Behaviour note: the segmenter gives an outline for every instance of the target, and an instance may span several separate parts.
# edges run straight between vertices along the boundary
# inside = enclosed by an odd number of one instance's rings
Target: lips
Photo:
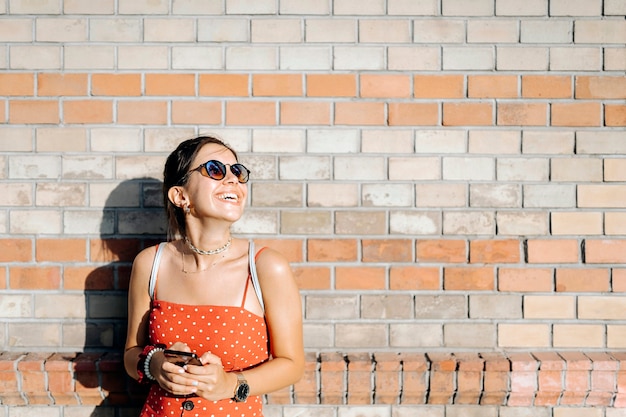
[[[218,195],[218,199],[226,201],[237,202],[239,201],[239,197],[237,194],[233,193],[226,193]]]

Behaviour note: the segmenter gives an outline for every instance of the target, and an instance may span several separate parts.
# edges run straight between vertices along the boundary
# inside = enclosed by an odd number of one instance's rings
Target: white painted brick
[[[253,19],[251,22],[251,43],[301,43],[303,40],[302,20],[298,19],[292,19],[283,18],[279,19]]]
[[[342,348],[374,348],[386,347],[388,338],[387,324],[369,323],[351,323],[349,324],[337,324],[335,330],[335,346]],[[380,417],[390,417],[384,415]]]
[[[418,130],[415,134],[415,152],[419,154],[427,154],[432,153],[436,154],[455,153],[464,153],[467,149],[466,133],[462,130]]]
[[[236,47],[228,47],[226,51],[226,69],[231,70],[276,70],[278,67],[278,51],[276,47],[254,46],[240,46]]]
[[[413,192],[413,188],[412,184],[397,184],[386,183],[382,184],[362,184],[362,203],[364,207],[409,207],[413,206],[414,198],[412,192]]]
[[[326,154],[339,153],[359,153],[359,132],[355,129],[316,129],[307,131],[306,153],[322,153]]]
[[[495,66],[495,52],[493,48],[489,47],[443,47],[443,64],[442,66],[444,70],[493,70]]]
[[[626,3],[622,0],[604,0],[604,15],[611,15],[622,16],[626,15]]]
[[[392,47],[388,48],[388,70],[413,71],[431,71],[441,69],[441,53],[439,47]]]
[[[600,71],[602,68],[602,47],[595,48],[583,47],[555,47],[550,49],[550,70],[555,71]]]
[[[602,16],[602,0],[550,0],[550,4],[549,8],[550,16]]]
[[[47,322],[25,323],[15,322],[7,324],[7,337],[11,342],[11,348],[21,348],[20,351],[26,351],[30,348],[34,347],[57,348],[60,346],[60,324],[55,322]],[[29,417],[33,415],[44,417],[60,417],[61,408],[46,406],[25,407],[23,412],[17,411],[20,407],[12,407],[11,413],[12,417]]]
[[[331,160],[326,156],[296,156],[292,157],[280,157],[279,172],[279,180],[329,180],[331,175],[330,170]]]
[[[482,130],[469,130],[469,153],[484,154],[519,154],[521,146],[520,131],[504,131]]]
[[[357,184],[329,183],[309,183],[307,189],[307,207],[357,207],[360,202],[359,190]]]
[[[603,235],[603,213],[599,212],[580,212],[552,212],[550,220],[551,224],[551,235]]]
[[[444,338],[446,346],[458,346],[462,348],[484,348],[495,346],[497,338],[497,329],[495,324],[453,323],[444,323]]]
[[[298,15],[329,15],[331,10],[328,0],[309,0],[305,1],[297,0],[280,0],[279,13],[282,15],[287,15],[291,14]]]
[[[63,0],[63,10],[64,14],[73,14],[96,15],[113,15],[115,12],[115,0],[99,0],[95,2],[88,0]]]
[[[253,152],[268,153],[304,153],[306,148],[305,132],[300,130],[282,129],[261,129],[253,131],[252,144],[252,148]]]
[[[280,57],[280,70],[309,71],[319,70],[330,71],[332,68],[332,46],[326,46],[314,47],[308,46],[281,46],[279,51]]]
[[[6,125],[0,128],[0,152],[31,152],[33,149],[33,143],[32,138],[33,134],[31,128],[7,127]]]
[[[525,154],[572,154],[574,151],[575,137],[575,133],[571,131],[533,131],[525,130],[522,135],[522,152]]]
[[[33,19],[17,18],[3,18],[0,27],[0,41],[5,42],[31,42],[33,39]]]
[[[8,54],[8,48],[5,46],[0,45],[0,69],[8,69],[8,62],[7,58]],[[3,115],[3,112],[0,108],[0,119]]]
[[[9,231],[13,234],[58,234],[62,233],[62,210],[19,210],[15,209],[10,211],[9,216]]]
[[[537,212],[525,211],[515,212],[503,211],[497,213],[496,219],[498,235],[525,236],[544,236],[549,234],[549,229],[550,225],[548,212]]]
[[[537,185],[524,185],[523,191],[524,199],[523,206],[526,208],[564,208],[575,207],[576,203],[576,186],[572,184],[539,184]]]
[[[359,318],[359,296],[347,295],[343,296],[339,295],[331,296],[321,295],[319,296],[311,295],[306,296],[305,318],[314,320],[325,319],[342,320],[355,319]]]
[[[14,69],[43,70],[57,70],[61,68],[61,59],[62,49],[58,46],[47,46],[30,45],[26,46],[9,46],[9,68]]]
[[[390,157],[388,162],[389,168],[389,180],[396,181],[401,181],[437,180],[441,179],[441,162],[439,157],[406,157]]]
[[[110,19],[99,18],[97,19],[90,19],[89,28],[90,33],[89,37],[90,41],[101,42],[142,42],[142,23],[140,19],[136,18]]]
[[[573,23],[568,20],[559,20],[554,19],[550,20],[522,20],[521,25],[521,43],[571,43],[573,39]]]
[[[390,15],[426,16],[434,16],[439,14],[439,0],[387,0],[387,13]]]
[[[359,21],[359,43],[411,43],[411,22],[408,20],[395,20],[391,21],[388,19],[365,19]]]
[[[198,41],[203,42],[245,42],[249,41],[249,23],[248,19],[240,18],[222,18],[208,19],[199,19],[197,25],[198,37]]]
[[[613,48],[608,47],[604,49],[604,69],[608,71],[626,71],[626,51],[622,48],[617,47]]]
[[[163,14],[167,14],[169,11],[169,0],[118,0],[118,14],[125,14],[148,15]]]
[[[148,128],[144,130],[143,139],[143,150],[146,152],[157,152],[168,153],[175,149],[177,145],[185,139],[194,137],[196,132],[191,128],[167,128],[163,129],[155,128]]]
[[[334,180],[349,180],[353,181],[366,180],[386,180],[387,174],[385,167],[385,159],[381,157],[356,156],[352,157],[347,157],[342,156],[334,158],[333,165]]]
[[[191,70],[215,70],[224,68],[223,55],[223,51],[221,47],[201,46],[195,45],[197,46],[176,46],[172,47],[172,69]]]
[[[196,38],[195,23],[194,19],[186,19],[182,18],[176,19],[171,18],[163,19],[149,18],[151,19],[144,19],[144,42],[194,42]]]
[[[115,47],[111,46],[72,46],[66,45],[64,48],[64,69],[113,69],[115,66]]]
[[[89,184],[89,207],[107,207],[111,208],[118,207],[140,207],[141,191],[139,181],[126,181],[124,182],[93,182]]]
[[[495,162],[494,158],[478,157],[443,157],[443,180],[466,180],[470,181],[477,180],[495,180]]]
[[[549,161],[545,159],[537,157],[538,158],[498,158],[496,166],[497,166],[497,177],[498,181],[549,181]]]
[[[251,139],[251,131],[248,129],[229,127],[223,128],[207,128],[199,127],[199,135],[207,134],[215,136],[223,140],[239,153],[250,152],[252,148]],[[183,138],[192,136],[190,134],[185,136],[180,136]],[[242,155],[247,157],[250,155]]]
[[[522,295],[500,294],[494,295],[490,294],[486,295],[479,294],[469,296],[469,314],[470,318],[489,319],[522,319]]]
[[[140,152],[142,149],[141,129],[125,128],[95,128],[91,130],[90,143],[90,149],[94,152]]]
[[[226,14],[241,14],[245,15],[266,14],[277,14],[277,2],[274,0],[226,0]]]
[[[548,70],[549,58],[549,49],[538,47],[509,47],[503,46],[497,48],[497,70],[508,71],[506,70],[525,71],[544,71]]]
[[[435,184],[416,184],[416,207],[427,208],[460,207],[466,207],[468,203],[468,193],[466,184],[450,183],[439,183]]]
[[[333,14],[338,15],[385,15],[386,0],[369,0],[365,2],[360,0],[333,0]]]
[[[414,33],[413,40],[416,43],[461,43],[465,41],[465,21],[456,19],[419,19],[414,21],[413,29]]]
[[[474,211],[452,212],[448,211],[443,213],[443,235],[491,235],[495,234],[495,216],[493,212]]]
[[[219,1],[193,0],[173,0],[172,5],[172,13],[176,15],[191,15],[195,16],[200,15],[220,15],[224,13],[224,9],[223,2]]]
[[[8,170],[10,179],[56,179],[60,177],[61,171],[61,157],[53,155],[30,155],[26,156],[13,156],[9,157]]]
[[[524,1],[514,0],[496,0],[496,15],[501,16],[547,16],[548,12],[548,0],[528,0]]]
[[[63,178],[70,179],[79,179],[83,180],[90,179],[110,179],[113,175],[113,158],[110,156],[97,156],[81,155],[75,156],[65,155],[62,161]]]
[[[33,193],[33,185],[30,183],[17,183],[13,182],[11,183],[0,183],[0,192],[3,196],[2,206],[9,206],[18,207],[21,206],[34,206]]]
[[[303,326],[303,338],[305,346],[309,346],[313,348],[331,348],[334,346],[333,329],[333,325],[327,324],[319,324],[307,322]],[[332,415],[326,415],[316,409],[315,414],[316,417],[331,417],[335,415],[333,411]]]
[[[579,182],[602,182],[603,178],[603,162],[602,158],[576,158],[570,156],[563,158],[551,158],[550,181]]]
[[[346,43],[352,43],[357,42],[357,21],[354,19],[340,18],[335,18],[331,19],[306,19],[305,24],[305,42]]]
[[[3,313],[3,317],[8,318],[28,318],[33,317],[32,310],[32,304],[31,295],[9,294],[4,293],[0,300],[0,309]]]
[[[600,44],[626,44],[626,20],[623,19],[619,20],[575,20],[575,34],[574,39],[575,43]]]
[[[9,229],[8,223],[9,211],[3,210],[4,211],[0,211],[0,233],[4,234],[8,233]],[[0,343],[2,339],[2,336],[0,333]]]
[[[443,346],[443,328],[441,324],[418,323],[399,323],[390,325],[389,336],[389,343],[391,347],[419,347],[423,348],[430,347],[438,347]]]
[[[272,210],[265,211],[259,210],[247,209],[242,216],[243,217],[232,226],[232,232],[238,234],[251,234],[255,233],[266,234],[275,234],[279,232],[280,228],[279,219],[276,211]]]
[[[21,14],[44,15],[50,15],[61,14],[61,2],[54,0],[9,0],[9,9],[11,14]]]
[[[131,156],[127,157],[119,156],[115,158],[115,179],[132,179],[145,177],[161,179],[163,168],[165,161],[165,156]]]
[[[437,235],[441,234],[442,228],[441,221],[441,217],[438,212],[430,211],[394,211],[396,210],[390,212],[390,234],[407,235]]]
[[[164,46],[118,46],[118,60],[117,65],[118,69],[129,70],[161,70],[169,68],[169,56],[168,47]]]
[[[368,129],[362,131],[361,138],[361,147],[360,152],[365,153],[405,154],[410,154],[414,152],[413,132],[409,130],[390,130]]]
[[[385,69],[385,47],[361,47],[357,46],[353,47],[339,46],[334,49],[334,61],[333,68],[336,70],[380,70]]]
[[[517,20],[509,19],[503,19],[491,20],[469,20],[467,23],[467,41],[470,43],[517,43],[519,40],[519,30]]]
[[[35,23],[36,31],[36,40],[40,42],[84,42],[88,39],[87,23],[86,19],[47,18],[38,18]]]
[[[626,154],[626,140],[624,142],[623,131],[613,130],[615,131],[580,131],[576,132],[576,154],[609,154],[611,155]]]
[[[37,207],[84,207],[86,204],[86,184],[70,183],[63,183],[56,182],[52,183],[37,183],[35,199]]]
[[[494,16],[494,0],[442,0],[442,16]]]
[[[495,207],[500,208],[518,208],[522,206],[522,190],[520,186],[516,184],[470,184],[470,207],[485,208]]]
[[[34,299],[34,308],[35,318],[82,318],[84,319],[86,315],[85,300],[85,296],[81,294],[35,294]]]

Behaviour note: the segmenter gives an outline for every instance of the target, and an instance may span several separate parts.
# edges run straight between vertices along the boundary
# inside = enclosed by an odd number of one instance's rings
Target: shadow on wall
[[[162,182],[152,178],[138,178],[125,181],[116,186],[109,194],[103,209],[99,240],[92,239],[90,246],[91,262],[106,262],[106,264],[90,272],[85,281],[84,294],[86,316],[84,326],[84,340],[82,352],[75,358],[76,390],[84,391],[86,395],[80,395],[95,406],[92,417],[112,414],[101,408],[111,406],[141,404],[145,390],[128,377],[123,381],[119,380],[119,371],[125,343],[127,322],[127,293],[133,259],[141,250],[166,239],[166,222],[162,199]],[[110,392],[137,392],[138,398],[115,398]],[[108,370],[115,378],[106,378]],[[103,376],[98,380],[98,374]]]

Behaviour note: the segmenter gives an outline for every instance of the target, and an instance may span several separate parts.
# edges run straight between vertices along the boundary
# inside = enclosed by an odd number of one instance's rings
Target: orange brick
[[[44,100],[11,100],[9,103],[9,119],[10,123],[19,124],[35,124],[39,123],[56,124],[60,123],[59,110],[59,103],[55,100],[50,101]]]
[[[6,268],[0,267],[0,290],[2,290],[7,289],[6,284]]]
[[[307,85],[306,91],[306,95],[310,97],[356,97],[357,93],[357,89],[356,76],[351,74],[315,74],[311,75],[307,75],[306,81]]]
[[[68,290],[110,290],[114,289],[115,272],[113,267],[107,266],[98,268],[90,267],[80,267],[66,266],[64,270],[63,289]]]
[[[63,117],[65,123],[81,124],[86,123],[111,123],[113,120],[113,102],[109,100],[74,100],[70,101],[64,101],[63,105],[64,113]]]
[[[141,249],[141,242],[136,239],[132,239],[93,239],[89,241],[90,251],[90,262],[116,262],[121,261],[132,262]]]
[[[543,103],[497,103],[497,124],[505,126],[547,126],[548,105]]]
[[[360,96],[366,98],[407,98],[411,97],[411,77],[404,75],[367,75],[360,75]]]
[[[575,97],[583,99],[626,99],[626,77],[622,76],[576,76],[576,90]]]
[[[249,95],[249,76],[244,74],[203,74],[199,76],[199,96],[208,96],[223,97],[227,96],[238,97],[244,97]]]
[[[389,103],[389,113],[388,117],[390,126],[398,126],[429,125],[431,126],[439,124],[439,106],[435,103]]]
[[[435,240],[418,240],[416,243],[416,257],[418,262],[423,263],[430,262],[461,263],[466,262],[468,258],[467,244],[465,240],[447,240],[437,239]]]
[[[322,352],[320,355],[320,387],[319,396],[322,404],[343,404],[343,399],[344,387],[346,383],[346,376],[347,364],[342,353],[336,352]]]
[[[353,239],[309,239],[307,242],[307,262],[353,262],[357,260],[357,256],[358,250],[357,241]]]
[[[601,104],[597,102],[579,102],[575,103],[553,103],[551,110],[551,121],[553,126],[601,126]]]
[[[443,103],[443,126],[468,126],[491,125],[493,124],[493,107],[491,103],[476,102],[472,103]]]
[[[479,240],[470,242],[470,263],[516,263],[520,262],[520,243],[516,240],[511,239],[509,240]]]
[[[528,263],[578,263],[580,258],[580,247],[579,242],[573,239],[529,239],[527,243],[528,259]]]
[[[327,290],[331,289],[331,277],[330,268],[326,267],[310,267],[293,267],[294,278],[297,285],[300,290]]]
[[[570,76],[536,75],[524,75],[522,78],[522,97],[527,98],[572,98],[572,81]]]
[[[148,96],[195,96],[195,74],[145,74],[145,94]]]
[[[626,126],[626,105],[606,104],[605,107],[605,125],[612,127],[622,126]]]
[[[303,96],[303,88],[302,75],[296,74],[254,74],[252,80],[252,96]]]
[[[413,80],[414,84],[414,98],[431,98],[435,99],[450,98],[465,98],[465,92],[464,77],[461,75],[416,75]]]
[[[494,75],[475,75],[473,76],[468,76],[468,97],[473,98],[514,98],[518,96],[518,77],[514,75],[502,75],[498,76]]]
[[[626,292],[626,269],[613,268],[612,273],[612,292]]]
[[[36,242],[36,260],[39,262],[44,262],[48,261],[53,262],[69,262],[67,261],[83,262],[87,260],[86,249],[86,241],[83,239],[38,239]]]
[[[390,290],[437,290],[441,289],[440,269],[437,267],[426,267],[408,266],[404,267],[398,266],[390,268]]]
[[[337,267],[335,274],[335,289],[340,290],[381,290],[385,289],[385,268],[379,267]]]
[[[0,73],[0,96],[33,96],[35,92],[34,83],[34,78],[33,74],[25,73]]]
[[[342,125],[384,125],[386,124],[384,103],[374,102],[340,102],[335,104],[335,124]]]
[[[60,288],[61,280],[61,273],[59,267],[12,267],[9,269],[10,279],[10,289],[19,290],[27,289],[32,290],[51,290]]]
[[[260,125],[265,126],[276,125],[276,102],[256,101],[230,101],[226,103],[226,125],[240,125],[244,126],[249,125]]]
[[[280,103],[280,125],[330,125],[331,121],[331,110],[330,103],[324,102],[310,102],[312,101],[296,102],[290,101]]]
[[[39,96],[85,96],[88,92],[88,78],[87,74],[73,74],[69,73],[65,74],[47,73],[40,73],[38,76],[38,80],[37,87]]]
[[[93,74],[91,77],[91,91],[92,95],[101,96],[119,96],[132,97],[141,96],[142,92],[142,82],[140,74]]]
[[[560,268],[556,270],[556,292],[608,292],[610,289],[610,273],[608,269],[564,269]]]
[[[362,353],[350,353],[348,357],[347,364],[348,369],[347,400],[347,404],[365,404],[370,405],[372,401],[372,393],[373,389],[371,376],[372,372],[372,361],[369,353]]]
[[[167,102],[163,101],[118,101],[117,122],[121,124],[167,124],[167,115],[168,109]]]
[[[487,267],[467,267],[461,268],[453,267],[444,268],[444,290],[494,290],[494,269]]]
[[[205,102],[194,100],[190,101],[174,101],[172,104],[172,123],[177,124],[187,124],[210,125],[220,124],[222,120],[222,104],[219,102]]]
[[[33,260],[32,239],[0,239],[0,262],[28,262]]]
[[[430,390],[428,400],[429,404],[449,404],[451,401],[456,389],[455,372],[457,364],[452,354],[446,353],[435,352],[427,354],[431,362],[430,383]]]
[[[362,242],[362,262],[408,262],[412,261],[412,241],[407,239],[390,239],[374,240],[364,239]]]
[[[585,255],[586,263],[617,263],[622,264],[626,263],[626,240],[598,240],[588,239],[585,243]]]
[[[553,279],[554,273],[552,269],[548,268],[499,268],[498,273],[498,290],[504,292],[512,291],[521,292],[548,292],[553,291]]]
[[[294,263],[303,262],[304,258],[303,251],[303,239],[255,239],[256,247],[257,252],[266,245],[280,252],[289,262]]]

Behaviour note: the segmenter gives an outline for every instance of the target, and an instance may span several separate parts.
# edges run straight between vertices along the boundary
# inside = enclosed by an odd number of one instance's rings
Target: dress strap
[[[259,281],[256,269],[256,265],[255,260],[256,257],[254,243],[251,239],[250,241],[249,246],[249,265],[251,280],[256,294],[262,309],[264,312],[264,304],[261,287]]]
[[[161,243],[157,245],[156,254],[153,263],[150,277],[149,286],[149,290],[150,300],[154,300],[155,293],[156,289],[156,283],[159,266],[163,251],[166,245],[165,243]]]

